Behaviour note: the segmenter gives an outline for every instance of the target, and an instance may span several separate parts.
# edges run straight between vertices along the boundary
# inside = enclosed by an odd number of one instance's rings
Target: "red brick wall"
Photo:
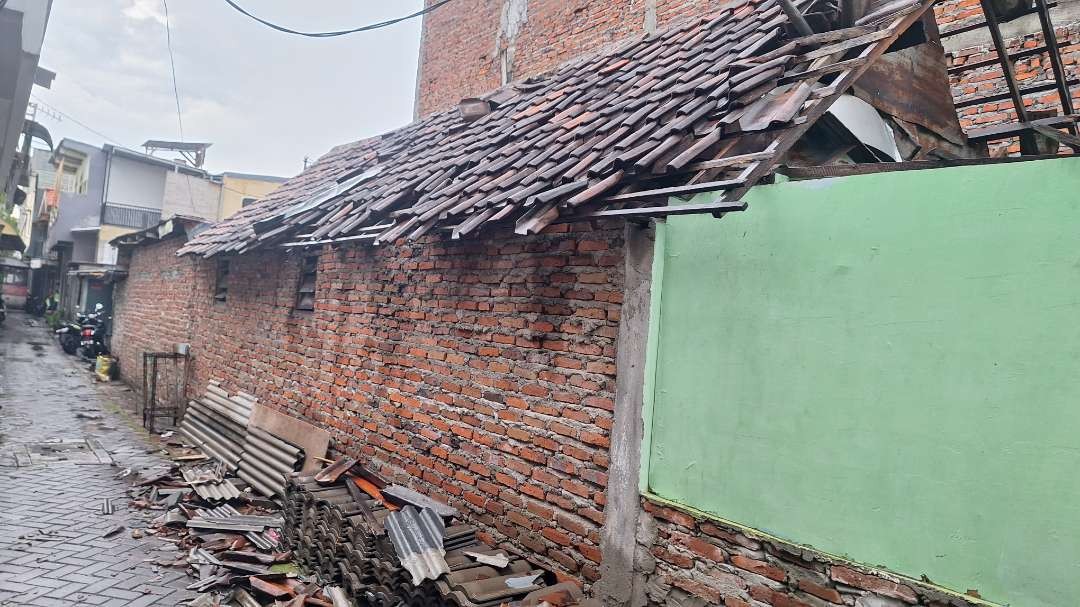
[[[367,465],[453,503],[496,540],[538,557],[543,563],[585,580],[596,579],[614,393],[615,349],[622,294],[622,232],[619,228],[575,231],[564,223],[539,236],[464,242],[432,242],[381,248],[347,247],[321,255],[315,313],[293,312],[299,261],[276,249],[233,259],[226,303],[211,302],[215,260],[198,261],[187,282],[154,279],[192,265],[192,258],[175,259],[176,241],[138,248],[117,314],[132,319],[119,324],[123,370],[138,348],[157,339],[142,319],[160,318],[176,305],[170,299],[192,301],[194,383],[200,391],[210,378],[221,380],[228,389],[251,392],[264,403],[332,430],[336,450],[362,456]]]
[[[502,85],[497,43],[504,0],[459,0],[425,17],[420,58],[417,111],[422,116],[454,106],[463,98],[483,94]],[[543,73],[580,54],[596,50],[634,35],[643,35],[648,0],[599,1],[595,0],[529,0],[527,19],[514,42],[516,48],[511,79],[515,80]],[[656,19],[660,27],[680,17],[705,14],[725,4],[727,0],[654,0]]]
[[[644,498],[641,531],[638,535],[638,569],[643,574],[649,605],[723,605],[727,607],[826,607],[830,605],[854,605],[858,607],[901,607],[905,605],[925,605],[930,607],[963,606],[979,604],[915,581],[859,566],[807,549],[715,521],[706,520]]]
[[[465,97],[480,95],[501,86],[497,44],[503,0],[459,0],[425,18],[420,56],[417,109],[420,116],[451,107]],[[649,0],[626,0],[622,2],[547,0],[528,1],[528,18],[515,41],[513,79],[540,74],[572,58],[642,32]],[[1000,68],[989,67],[952,76],[954,98],[958,100],[1006,91]],[[686,16],[707,14],[726,2],[715,0],[654,0],[659,27]],[[959,110],[962,126],[968,129],[1015,120],[1010,101],[1000,101]],[[1056,25],[1069,78],[1080,78],[1080,21],[1059,19]],[[981,19],[979,0],[948,0],[936,6],[936,15],[942,30]],[[950,65],[987,59],[992,53],[988,34],[980,42],[952,48],[946,39]],[[1037,84],[1051,75],[1048,61],[1031,58],[1021,61],[1016,71],[1023,85]],[[1028,96],[1028,107],[1034,110],[1059,108],[1056,93]],[[1042,36],[1034,34],[1010,38],[1010,50],[1042,44]],[[1080,87],[1073,88],[1075,106],[1080,107]],[[1031,32],[1039,31],[1037,21]],[[1011,151],[1020,151],[1016,143]]]
[[[958,101],[1007,92],[1000,66],[989,66],[954,74],[950,77],[954,99]],[[962,108],[958,110],[962,128],[969,130],[1017,120],[1011,100],[1004,100]],[[973,63],[996,56],[986,29],[981,29],[978,36],[961,37],[951,43],[947,38],[944,43],[949,45],[949,65],[954,66]],[[1055,28],[1068,78],[1080,78],[1080,22],[1059,17],[1055,21]],[[979,0],[950,0],[939,4],[935,8],[937,20],[943,31],[962,25],[983,20]],[[1016,76],[1022,88],[1040,84],[1053,78],[1050,62],[1043,55],[1019,60],[1016,65]],[[1026,18],[1034,22],[1027,35],[1008,37],[1007,42],[1010,52],[1042,45],[1044,40],[1034,16]],[[1057,93],[1052,91],[1025,96],[1025,105],[1030,110],[1054,110],[1062,114]],[[1073,106],[1080,109],[1080,87],[1073,87]],[[1009,142],[1008,153],[1019,153],[1018,141]],[[1062,5],[1069,5],[1071,0],[1066,0]]]
[[[149,351],[172,351],[177,343],[191,342],[192,300],[191,295],[197,264],[193,259],[177,259],[174,254],[184,239],[177,236],[156,245],[140,248],[133,258],[122,253],[121,264],[129,260],[129,278],[115,285],[111,350],[120,362],[120,372],[129,383],[141,390],[142,374],[142,353]]]

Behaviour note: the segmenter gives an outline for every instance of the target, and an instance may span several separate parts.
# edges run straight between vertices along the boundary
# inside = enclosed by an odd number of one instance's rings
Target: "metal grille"
[[[156,225],[161,219],[161,212],[157,210],[106,204],[104,212],[103,224],[143,229]]]
[[[143,352],[143,391],[142,414],[143,426],[152,432],[157,432],[156,420],[165,417],[170,418],[171,425],[175,425],[182,412],[185,401],[189,359],[188,355],[168,352]]]

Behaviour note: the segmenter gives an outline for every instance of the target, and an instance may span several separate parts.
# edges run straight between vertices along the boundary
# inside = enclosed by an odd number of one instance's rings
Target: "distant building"
[[[116,237],[148,228],[169,217],[180,215],[216,220],[221,216],[222,192],[221,178],[201,169],[113,145],[99,147],[64,138],[44,163],[37,154],[33,160],[38,186],[29,254],[31,258],[42,260],[32,279],[31,292],[39,297],[58,289],[67,312],[89,308],[99,301],[108,305],[112,295],[104,280],[116,261],[116,249],[108,243]]]
[[[221,173],[222,186],[221,191],[220,216],[215,219],[219,220],[224,219],[234,214],[242,208],[247,206],[277,189],[287,179],[282,177],[229,172]]]
[[[240,173],[213,174],[195,165],[203,161],[207,144],[179,144],[175,142],[147,141],[148,151],[179,151],[182,159],[174,161],[110,144],[99,147],[66,138],[58,143],[54,151],[36,150],[31,159],[35,187],[28,254],[33,264],[30,292],[39,298],[59,289],[66,312],[89,308],[99,301],[109,306],[112,294],[106,280],[117,259],[117,250],[110,241],[178,216],[214,222],[224,218],[277,188],[284,178]],[[199,149],[195,153],[170,146],[185,146]]]

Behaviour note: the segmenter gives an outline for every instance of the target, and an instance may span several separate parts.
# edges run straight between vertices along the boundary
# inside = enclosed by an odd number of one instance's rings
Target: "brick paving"
[[[174,557],[176,551],[171,544],[152,538],[132,539],[131,529],[144,528],[157,513],[128,509],[126,495],[129,481],[114,477],[127,466],[136,469],[164,464],[149,438],[123,409],[132,402],[131,393],[117,385],[96,386],[87,370],[61,351],[44,327],[29,327],[24,316],[15,311],[0,328],[0,550],[0,606],[91,606],[127,607],[182,605],[195,594],[182,588],[191,582],[184,570],[153,565],[153,559]],[[14,454],[25,442],[97,438],[114,459],[115,465],[57,462],[16,468]],[[100,506],[104,497],[116,498],[116,513],[103,516]],[[125,531],[106,539],[103,535],[120,524]]]

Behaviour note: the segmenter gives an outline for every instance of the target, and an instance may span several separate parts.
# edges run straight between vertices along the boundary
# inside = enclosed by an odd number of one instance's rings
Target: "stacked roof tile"
[[[797,139],[878,55],[929,7],[929,0],[898,0],[885,5],[845,29],[832,29],[840,17],[831,5],[812,0],[801,7],[820,33],[800,37],[777,0],[739,0],[717,14],[677,25],[651,36],[629,40],[604,54],[577,59],[545,75],[509,85],[466,108],[434,115],[384,135],[335,149],[270,196],[195,237],[180,252],[206,255],[246,251],[266,243],[314,244],[345,239],[385,243],[443,230],[459,238],[493,225],[511,226],[517,233],[535,233],[555,221],[597,214],[598,209],[639,210],[670,195],[726,189],[732,201],[767,173]],[[738,210],[735,206],[702,210]]]

